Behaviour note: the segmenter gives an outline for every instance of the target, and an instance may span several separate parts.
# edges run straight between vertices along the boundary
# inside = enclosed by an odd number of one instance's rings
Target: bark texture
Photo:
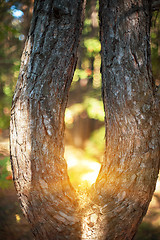
[[[84,0],[75,1],[69,0],[35,0],[33,17],[29,34],[22,57],[20,73],[14,95],[11,116],[11,131],[10,135],[11,143],[11,160],[13,171],[13,178],[24,213],[31,224],[33,232],[37,240],[44,239],[79,239],[80,221],[76,216],[76,198],[75,193],[69,181],[66,162],[63,156],[64,154],[64,114],[67,102],[68,93],[76,64],[77,58],[77,49],[82,26],[83,10]]]
[[[66,162],[64,158],[64,114],[67,102],[68,93],[76,63],[76,54],[82,26],[84,0],[75,1],[69,0],[36,0],[29,34],[22,57],[21,69],[13,99],[11,114],[10,138],[11,146],[11,159],[14,181],[23,211],[31,225],[36,240],[82,239],[99,240],[132,240],[138,225],[146,212],[154,190],[158,174],[159,160],[158,131],[157,132],[158,116],[155,95],[150,67],[149,29],[150,25],[150,10],[149,1],[145,0],[100,0],[100,20],[102,51],[103,100],[105,109],[106,141],[106,149],[103,163],[97,180],[90,192],[77,195],[68,178]]]
[[[145,0],[134,0],[130,1],[124,0],[114,0],[110,1],[104,0],[100,0],[100,24],[102,51],[102,70],[103,92],[103,99],[105,111],[106,141],[106,148],[104,160],[95,188],[97,203],[103,207],[103,212],[106,216],[104,222],[104,228],[106,232],[107,240],[115,239],[119,240],[132,239],[138,226],[146,212],[154,191],[159,169],[159,158],[158,115],[158,111],[151,71],[150,56],[150,8],[149,1]]]

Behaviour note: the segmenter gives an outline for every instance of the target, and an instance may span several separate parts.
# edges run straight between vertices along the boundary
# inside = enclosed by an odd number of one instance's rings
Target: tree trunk
[[[93,185],[90,193],[77,194],[71,185],[68,177],[66,162],[64,158],[64,114],[67,102],[68,93],[76,63],[76,54],[82,26],[84,0],[75,1],[67,0],[36,0],[29,34],[22,57],[21,69],[13,99],[11,114],[10,138],[11,146],[11,159],[14,181],[23,211],[31,225],[35,238],[39,240],[78,239],[102,240],[123,239],[132,239],[139,223],[146,212],[154,190],[157,178],[159,161],[157,124],[158,119],[150,67],[149,32],[150,20],[149,1],[132,1],[124,0],[100,1],[100,9],[102,56],[103,98],[106,117],[105,121],[106,129],[106,148],[104,160],[101,170],[95,185]]]
[[[77,58],[77,49],[82,28],[83,9],[84,1],[82,0],[75,1],[69,0],[46,0],[44,1],[36,0],[34,4],[34,11],[29,34],[22,57],[20,73],[13,99],[13,103],[11,113],[10,137],[11,145],[11,160],[13,172],[13,177],[23,211],[31,224],[33,232],[37,240],[44,239],[80,239],[80,221],[76,215],[77,203],[75,193],[69,181],[66,162],[64,158],[64,114],[67,102],[68,93],[76,64]]]
[[[154,191],[159,169],[159,161],[158,114],[158,107],[155,100],[154,84],[152,79],[150,57],[150,10],[149,1],[145,0],[138,1],[116,0],[109,1],[105,0],[100,0],[100,33],[102,48],[102,76],[103,86],[102,92],[105,111],[106,141],[106,148],[104,160],[98,179],[95,186],[95,198],[98,204],[102,206],[102,213],[106,215],[103,222],[106,233],[107,240],[114,239],[132,239],[138,226],[146,212]]]

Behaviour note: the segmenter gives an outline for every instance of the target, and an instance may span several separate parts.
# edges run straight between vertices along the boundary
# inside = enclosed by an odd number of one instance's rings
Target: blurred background
[[[98,2],[95,0],[88,0],[87,2],[84,26],[78,53],[78,59],[77,68],[75,72],[69,95],[68,104],[65,117],[66,126],[65,137],[65,157],[68,163],[69,175],[73,185],[76,187],[82,184],[91,184],[95,179],[98,173],[103,156],[105,139],[104,138],[104,116],[103,105],[101,95],[101,76],[100,71],[101,59],[100,54],[101,46],[99,40]],[[19,72],[21,55],[28,32],[33,9],[33,0],[23,0],[19,1],[1,0],[0,3],[0,240],[27,240],[33,239],[29,226],[22,214],[13,184],[9,158],[9,132],[10,110],[12,97]],[[158,181],[156,190],[146,216],[143,221],[135,238],[137,240],[160,240],[160,181]],[[160,83],[160,12],[154,12],[152,19],[151,36],[151,51],[153,75],[157,88]]]

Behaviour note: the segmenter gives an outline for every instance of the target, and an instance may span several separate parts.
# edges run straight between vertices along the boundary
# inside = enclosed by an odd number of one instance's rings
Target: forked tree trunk
[[[14,181],[24,214],[30,223],[36,239],[41,240],[74,239],[107,240],[115,239],[119,240],[132,239],[140,222],[146,211],[154,190],[158,172],[159,161],[157,124],[158,120],[151,75],[150,66],[149,33],[150,20],[149,1],[141,0],[128,1],[124,0],[100,1],[101,40],[102,44],[102,63],[103,97],[106,117],[105,121],[106,129],[106,150],[101,170],[97,180],[90,192],[79,197],[71,185],[68,177],[66,162],[64,158],[64,114],[66,106],[68,93],[76,62],[76,53],[82,26],[84,0],[73,1],[69,0],[36,0],[33,17],[29,34],[22,57],[21,69],[13,99],[11,115],[10,137],[11,145],[11,159]]]

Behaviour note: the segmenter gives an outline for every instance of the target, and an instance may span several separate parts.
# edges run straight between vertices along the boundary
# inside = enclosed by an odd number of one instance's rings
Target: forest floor
[[[9,145],[8,134],[7,132],[0,135],[0,240],[32,240],[34,239],[30,229],[29,225],[23,215],[17,198],[16,193],[13,182],[11,177],[9,159]],[[138,232],[135,237],[135,240],[160,240],[160,176],[159,178],[154,195],[151,202],[147,213],[142,223],[139,228]]]

